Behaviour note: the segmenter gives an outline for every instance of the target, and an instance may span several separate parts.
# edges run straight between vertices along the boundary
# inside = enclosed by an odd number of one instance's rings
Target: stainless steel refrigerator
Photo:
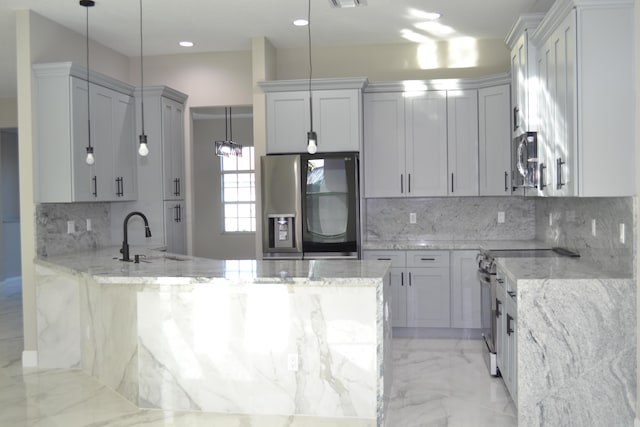
[[[359,258],[360,248],[359,206],[358,153],[346,152],[311,155],[303,154],[261,156],[262,226],[263,258],[268,259]]]

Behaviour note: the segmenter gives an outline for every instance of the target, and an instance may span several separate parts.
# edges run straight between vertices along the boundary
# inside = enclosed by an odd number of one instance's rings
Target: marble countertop
[[[119,247],[109,247],[90,251],[54,256],[37,258],[36,263],[50,267],[62,269],[72,274],[79,273],[90,274],[98,283],[186,284],[201,283],[219,279],[224,279],[241,283],[296,283],[321,286],[329,284],[325,279],[330,279],[330,285],[370,286],[385,275],[390,265],[388,261],[332,260],[218,260],[166,253],[147,248],[131,247],[131,255],[140,254],[144,255],[140,263],[118,261]]]
[[[478,250],[483,249],[487,250],[506,249],[530,249],[549,248],[549,245],[536,240],[435,240],[426,240],[422,241],[418,240],[396,240],[392,241],[366,241],[362,243],[363,250]]]

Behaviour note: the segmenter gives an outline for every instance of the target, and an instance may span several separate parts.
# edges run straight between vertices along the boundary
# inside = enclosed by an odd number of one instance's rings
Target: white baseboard
[[[22,367],[25,368],[34,368],[38,367],[38,355],[37,351],[26,351],[26,350],[22,352]]]
[[[640,427],[640,418],[636,417],[634,421],[634,427]]]

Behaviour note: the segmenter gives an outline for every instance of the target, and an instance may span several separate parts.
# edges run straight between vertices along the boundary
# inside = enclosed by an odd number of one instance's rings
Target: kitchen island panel
[[[297,288],[294,292],[280,285],[255,284],[239,288],[231,286],[199,287],[188,293],[143,292],[138,295],[138,312],[140,384],[140,402],[142,406],[178,410],[199,410],[212,412],[271,414],[301,414],[327,416],[375,417],[378,374],[377,348],[376,293],[375,288]],[[297,359],[298,371],[288,369],[289,357]]]
[[[611,425],[620,422],[625,425],[631,425],[635,417],[636,373],[636,286],[632,279],[548,279],[544,280],[518,280],[517,285],[518,320],[517,325],[518,347],[518,425],[565,425],[570,416],[571,425]]]

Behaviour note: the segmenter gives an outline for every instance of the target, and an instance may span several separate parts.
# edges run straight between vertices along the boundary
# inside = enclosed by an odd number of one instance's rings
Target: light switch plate
[[[505,221],[505,212],[503,211],[499,211],[498,214],[497,222],[500,223],[504,223]]]
[[[626,239],[625,230],[625,225],[624,223],[620,223],[619,226],[619,239],[621,244],[625,244]]]
[[[409,218],[410,224],[416,224],[417,220],[417,217],[416,213],[410,213]]]
[[[92,231],[92,220],[89,218],[87,218],[86,221],[86,230],[88,231]]]
[[[67,221],[67,233],[70,234],[74,233],[75,231],[75,221],[71,220],[69,221]]]
[[[596,220],[594,217],[591,221],[591,233],[593,237],[596,237],[597,233],[596,228]]]

